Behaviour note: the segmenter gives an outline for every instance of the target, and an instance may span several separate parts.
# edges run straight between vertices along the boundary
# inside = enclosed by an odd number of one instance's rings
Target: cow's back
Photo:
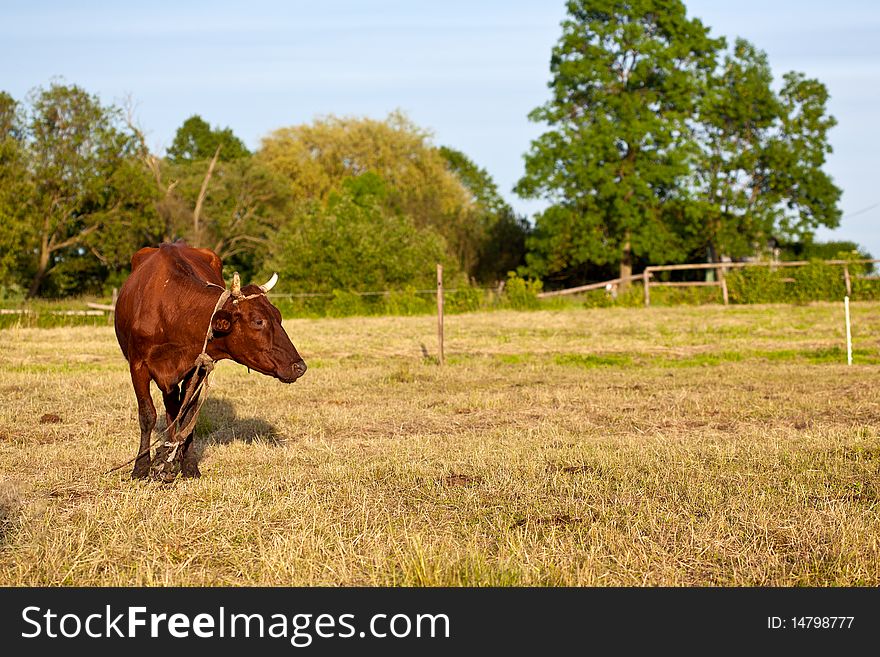
[[[118,341],[124,355],[129,361],[138,357],[146,357],[145,351],[163,344],[187,342],[192,331],[205,333],[207,319],[199,321],[204,313],[209,317],[213,304],[211,299],[217,297],[216,291],[211,293],[205,282],[224,287],[219,256],[206,249],[194,249],[180,242],[172,244],[162,244],[157,248],[149,247],[139,250],[132,258],[132,273],[123,285],[118,296],[115,314],[115,328]]]

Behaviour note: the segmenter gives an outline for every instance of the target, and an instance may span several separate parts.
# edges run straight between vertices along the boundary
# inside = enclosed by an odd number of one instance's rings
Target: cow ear
[[[219,336],[227,335],[232,329],[234,319],[232,314],[230,312],[223,310],[218,310],[215,314],[211,326],[213,334]]]

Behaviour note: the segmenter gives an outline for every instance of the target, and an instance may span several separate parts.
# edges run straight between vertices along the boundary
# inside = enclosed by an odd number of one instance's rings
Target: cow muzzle
[[[285,375],[279,377],[284,383],[292,383],[304,375],[307,369],[307,366],[303,360],[296,361],[290,367],[284,374]]]

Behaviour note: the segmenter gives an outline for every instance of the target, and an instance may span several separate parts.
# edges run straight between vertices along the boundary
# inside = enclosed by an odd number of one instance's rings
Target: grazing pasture
[[[436,365],[435,321],[430,317],[285,320],[288,331],[310,368],[305,377],[290,387],[229,362],[218,363],[197,430],[203,478],[166,484],[129,480],[130,466],[109,475],[103,472],[135,455],[138,432],[135,400],[127,369],[110,326],[0,330],[0,585],[880,585],[880,303],[853,303],[854,366],[846,367],[842,305],[634,308],[465,314],[446,318],[446,366]]]

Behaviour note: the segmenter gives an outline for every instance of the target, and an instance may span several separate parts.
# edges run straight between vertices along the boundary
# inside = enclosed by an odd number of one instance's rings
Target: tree
[[[214,250],[229,268],[240,272],[246,279],[262,267],[270,237],[274,236],[290,211],[290,195],[284,181],[246,151],[233,159],[220,157],[227,145],[239,142],[229,129],[214,132],[223,134],[225,140],[217,145],[207,159],[193,159],[194,155],[204,156],[216,142],[202,141],[202,147],[194,149],[185,157],[163,159],[149,151],[144,134],[129,117],[128,123],[140,146],[140,158],[150,172],[155,199],[155,210],[161,230],[151,242],[186,240],[190,245]],[[184,142],[183,136],[197,134],[201,119],[194,117],[178,130],[176,142]]]
[[[752,254],[771,240],[795,241],[809,237],[818,226],[836,227],[841,215],[837,207],[840,192],[822,169],[828,151],[827,132],[836,123],[826,112],[827,91],[822,84],[796,73],[786,74],[781,92],[777,93],[772,90],[773,77],[766,55],[745,40],[738,39],[718,71],[709,76],[694,125],[694,134],[699,150],[693,169],[695,192],[692,211],[698,219],[696,246],[714,263],[723,254],[734,257]]]
[[[252,155],[242,142],[228,127],[223,129],[213,128],[199,115],[194,115],[185,120],[177,131],[171,146],[167,152],[167,156],[170,161],[175,162],[210,160],[220,148],[218,159],[222,161],[231,161]]]
[[[706,254],[710,262],[717,262],[722,253],[731,256],[741,256],[752,252],[756,232],[747,209],[753,204],[753,190],[759,189],[766,164],[764,153],[770,134],[781,109],[778,100],[771,87],[773,78],[766,56],[745,41],[737,40],[732,52],[726,56],[720,70],[707,76],[705,88],[693,126],[698,155],[695,160],[693,210],[697,216],[696,249]]]
[[[33,228],[27,220],[26,206],[21,200],[29,198],[31,181],[27,176],[21,110],[19,105],[8,93],[0,92],[0,227],[0,292],[24,284],[27,276],[27,245]]]
[[[544,276],[597,264],[618,263],[621,277],[630,275],[635,257],[657,262],[683,257],[687,250],[686,235],[690,218],[682,210],[683,185],[688,169],[690,142],[686,122],[692,113],[704,74],[714,66],[716,52],[722,42],[709,37],[708,30],[698,19],[688,19],[681,0],[570,0],[561,38],[551,54],[552,100],[530,113],[531,120],[546,123],[550,129],[533,142],[525,158],[526,172],[515,188],[522,197],[547,199],[552,205],[537,218],[535,233],[528,243],[532,254],[527,260],[533,273]]]
[[[783,76],[784,83],[779,95],[782,107],[778,131],[768,148],[767,167],[770,191],[766,204],[776,201],[774,214],[775,224],[774,234],[786,238],[804,236],[821,226],[835,229],[839,224],[841,213],[838,204],[841,194],[829,175],[822,170],[826,157],[832,150],[828,140],[828,132],[836,123],[834,117],[827,114],[826,107],[829,95],[825,86],[817,80],[806,78],[802,73],[790,72]]]
[[[418,228],[410,217],[387,209],[388,185],[374,172],[365,172],[360,175],[343,180],[339,192],[331,192],[325,201],[309,201],[302,203],[299,211],[273,242],[274,250],[269,266],[278,272],[288,289],[311,292],[329,292],[333,290],[372,291],[417,286],[434,287],[434,263],[444,263],[449,269],[449,280],[454,280],[456,267],[447,254],[443,238],[429,228]]]
[[[529,225],[526,220],[518,216],[500,194],[496,184],[486,170],[479,167],[462,152],[444,146],[439,149],[449,168],[461,182],[471,195],[472,211],[475,215],[474,225],[479,234],[474,236],[478,239],[476,261],[472,271],[476,279],[485,282],[504,280],[508,272],[514,271],[524,263],[525,251],[525,239],[529,231]]]
[[[164,200],[163,207],[170,225],[170,240],[183,237],[191,244],[212,249],[230,266],[246,276],[254,275],[261,267],[271,241],[292,211],[290,194],[284,181],[253,157],[244,157],[231,161],[217,163],[210,178],[206,179],[209,163],[203,161],[167,163],[162,167],[165,178],[176,181],[171,192],[172,199]],[[196,227],[192,220],[197,207],[201,219]]]
[[[76,86],[56,84],[32,92],[16,141],[17,171],[23,186],[18,224],[22,225],[23,252],[29,260],[27,270],[31,275],[28,296],[39,295],[48,275],[53,272],[61,280],[64,269],[80,272],[60,292],[77,287],[82,280],[82,257],[94,256],[93,263],[103,266],[110,262],[104,254],[118,244],[113,238],[123,239],[130,258],[131,226],[149,219],[152,200],[144,169],[136,162],[137,140],[125,127],[119,109],[101,105],[98,99]]]
[[[395,111],[384,121],[362,118],[340,118],[331,116],[308,124],[278,129],[263,140],[256,157],[286,180],[293,198],[300,202],[326,204],[330,196],[340,192],[344,181],[369,171],[379,176],[385,184],[385,192],[381,200],[386,216],[407,216],[418,230],[428,229],[442,236],[462,269],[472,274],[476,266],[480,245],[480,233],[468,191],[450,170],[439,151],[431,145],[428,133],[416,126],[401,113]]]

